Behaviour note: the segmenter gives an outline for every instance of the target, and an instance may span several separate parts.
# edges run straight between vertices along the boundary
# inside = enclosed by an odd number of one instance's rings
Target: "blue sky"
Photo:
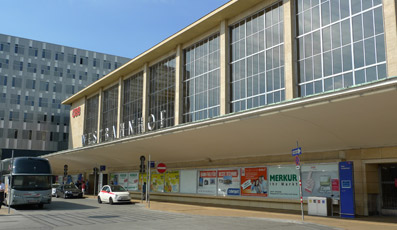
[[[1,0],[0,33],[68,46],[132,58],[138,55],[229,1],[227,0]]]

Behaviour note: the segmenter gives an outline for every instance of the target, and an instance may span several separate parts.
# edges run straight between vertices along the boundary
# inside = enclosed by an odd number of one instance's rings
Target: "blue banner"
[[[355,216],[355,205],[354,182],[354,173],[353,162],[349,161],[350,162],[340,162],[339,165],[340,188],[340,193],[341,217],[344,218],[354,218]]]

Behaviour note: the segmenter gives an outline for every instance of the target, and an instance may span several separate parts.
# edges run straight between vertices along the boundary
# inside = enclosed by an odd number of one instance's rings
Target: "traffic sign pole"
[[[302,151],[299,145],[297,140],[297,148],[293,149],[292,150],[292,156],[295,156],[295,158],[296,167],[299,171],[299,185],[300,197],[301,209],[302,221],[304,221],[304,217],[303,200],[302,183],[302,177],[300,164],[300,160],[299,155],[303,154],[302,153]]]
[[[150,196],[149,196],[151,185],[150,187],[151,181],[151,167],[150,169],[151,163],[150,164],[151,160],[151,155],[149,155],[149,160],[148,171],[149,177],[147,185],[148,186],[147,189],[147,196],[148,208],[150,208]]]

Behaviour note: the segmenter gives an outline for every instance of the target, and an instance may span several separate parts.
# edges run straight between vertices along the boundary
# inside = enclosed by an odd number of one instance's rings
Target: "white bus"
[[[20,205],[38,205],[39,208],[43,208],[43,204],[50,204],[52,199],[51,188],[52,182],[52,172],[49,161],[47,159],[36,157],[17,157],[15,158],[2,160],[0,166],[2,178],[5,184],[5,197],[3,202],[4,204],[13,206]]]

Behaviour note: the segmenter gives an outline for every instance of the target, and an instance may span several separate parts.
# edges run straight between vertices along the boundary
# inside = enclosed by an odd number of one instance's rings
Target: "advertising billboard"
[[[162,173],[152,173],[151,176],[151,186],[150,184],[151,191],[156,192],[164,192],[164,174]]]
[[[295,166],[269,166],[268,169],[268,196],[272,198],[300,199],[299,192],[299,170],[297,170]]]
[[[127,189],[128,185],[128,174],[126,173],[119,173],[118,184],[122,186]]]
[[[240,185],[239,170],[237,169],[229,169],[225,170],[218,170],[218,178],[217,176],[218,184],[218,195],[223,196],[236,196],[240,195]]]
[[[217,170],[207,170],[205,171],[199,171],[198,176],[199,174],[198,181],[198,188],[197,192],[200,194],[205,194],[216,195],[216,191],[217,185],[216,181],[217,175]]]
[[[165,174],[165,183],[164,188],[165,192],[168,192],[175,193],[179,192],[179,177],[180,179],[179,171],[167,171]]]
[[[319,164],[303,165],[301,169],[302,169],[302,189],[304,197],[314,196],[323,197],[332,197],[335,199],[339,199],[340,195],[339,186],[339,182],[338,163],[332,164]]]
[[[267,197],[268,195],[267,174],[267,168],[265,167],[257,167],[255,168],[242,168],[241,171],[241,195],[244,196],[256,196]]]
[[[134,172],[132,173],[128,173],[128,186],[126,187],[128,191],[129,190],[134,191],[138,190],[139,176],[138,172]]]

